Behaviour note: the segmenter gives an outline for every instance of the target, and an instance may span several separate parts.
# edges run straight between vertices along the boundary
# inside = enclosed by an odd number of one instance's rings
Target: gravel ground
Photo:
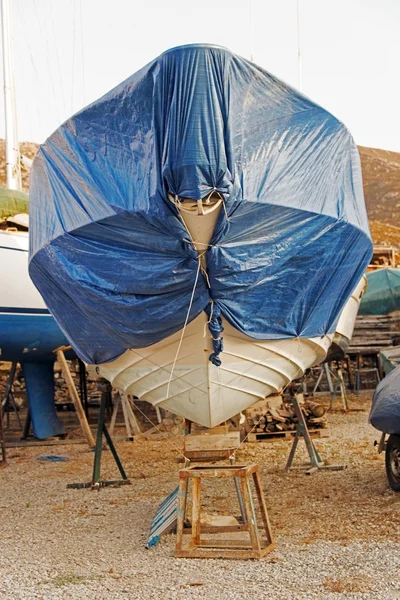
[[[24,600],[205,599],[347,599],[400,599],[400,496],[389,489],[386,480],[383,455],[378,455],[372,444],[380,435],[367,424],[367,412],[329,415],[329,438],[317,440],[316,445],[324,459],[331,463],[347,464],[346,471],[319,472],[311,476],[283,471],[290,447],[288,442],[245,444],[238,454],[238,463],[259,463],[277,549],[261,561],[174,559],[175,535],[167,535],[151,550],[144,549],[150,523],[158,504],[177,485],[177,447],[182,447],[182,439],[151,441],[121,442],[117,446],[133,485],[93,492],[89,490],[66,490],[66,483],[90,480],[93,455],[83,444],[9,450],[9,465],[0,472],[0,599]],[[208,498],[228,514],[232,497],[227,487]],[[40,455],[49,453],[66,455],[70,460],[62,463],[40,462],[35,459]],[[103,478],[115,478],[117,474],[108,451],[104,455]],[[357,399],[358,407],[368,408],[369,397]]]

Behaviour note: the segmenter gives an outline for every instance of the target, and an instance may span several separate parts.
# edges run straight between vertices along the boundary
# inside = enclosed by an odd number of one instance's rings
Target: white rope
[[[181,347],[186,328],[189,318],[191,309],[193,302],[198,280],[201,267],[201,254],[198,257],[198,264],[196,276],[191,296],[189,306],[186,317],[184,325],[175,357],[172,367],[167,389],[166,400],[169,398],[170,386],[178,357]]]
[[[211,298],[210,302],[211,306],[210,316],[208,320],[204,325],[203,334],[203,338],[205,338],[207,334],[207,328],[208,326],[211,322],[213,314],[214,306],[214,302]]]

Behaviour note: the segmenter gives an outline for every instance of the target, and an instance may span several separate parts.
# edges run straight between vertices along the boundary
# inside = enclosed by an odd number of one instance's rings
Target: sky
[[[13,18],[12,22],[19,140],[41,143],[67,118],[108,91],[168,48],[187,43],[212,43],[224,46],[236,53],[253,61],[282,80],[295,87],[343,121],[351,132],[357,144],[400,152],[400,85],[399,70],[400,48],[400,0],[202,0],[198,2],[187,0],[10,0]],[[4,110],[0,110],[0,137],[4,137]],[[299,70],[298,46],[301,58]]]

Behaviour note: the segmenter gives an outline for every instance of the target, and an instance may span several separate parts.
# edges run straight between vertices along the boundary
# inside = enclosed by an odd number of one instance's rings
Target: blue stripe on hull
[[[0,350],[1,348],[0,360],[7,361],[41,361],[54,360],[54,350],[61,346],[69,343],[52,316],[49,314],[35,314],[26,312],[25,314],[13,314],[0,312]]]

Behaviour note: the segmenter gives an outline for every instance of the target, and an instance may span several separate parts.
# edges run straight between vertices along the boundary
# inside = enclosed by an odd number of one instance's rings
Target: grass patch
[[[39,585],[45,585],[50,584],[55,587],[60,588],[69,585],[77,585],[85,583],[87,581],[94,579],[93,577],[89,577],[73,574],[64,573],[66,574],[61,574],[56,576],[51,579],[41,581]]]

